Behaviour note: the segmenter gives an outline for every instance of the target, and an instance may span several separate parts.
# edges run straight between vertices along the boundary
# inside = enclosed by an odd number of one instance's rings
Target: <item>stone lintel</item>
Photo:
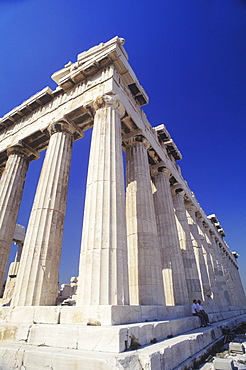
[[[45,105],[53,99],[53,94],[52,90],[48,87],[46,87],[34,95],[24,102],[19,106],[13,109],[8,113],[1,118],[0,121],[0,130],[3,130],[2,129],[10,126],[17,121],[33,112],[36,109],[40,107]]]

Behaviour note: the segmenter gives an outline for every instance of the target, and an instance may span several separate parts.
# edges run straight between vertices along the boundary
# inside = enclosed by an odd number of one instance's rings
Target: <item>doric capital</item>
[[[171,171],[166,167],[165,166],[163,163],[160,163],[153,165],[150,167],[151,171],[151,175],[154,176],[156,176],[160,174],[164,174],[165,175],[169,178],[171,174]]]
[[[110,107],[111,107],[116,110],[117,110],[120,115],[120,117],[123,117],[125,114],[125,109],[123,105],[120,100],[119,96],[116,94],[104,94],[99,96],[94,100],[93,105],[94,109],[97,110],[101,108]]]
[[[124,140],[124,143],[126,147],[130,147],[138,144],[142,144],[147,150],[150,146],[150,144],[149,142],[144,136],[140,135],[139,136],[135,136],[128,139]]]
[[[198,211],[196,211],[196,217],[197,221],[202,223],[203,222],[203,218],[200,212]]]
[[[205,221],[203,219],[203,225],[204,229],[209,229],[210,228],[209,224]]]
[[[65,132],[69,133],[72,137],[73,140],[77,140],[78,138],[82,138],[84,135],[83,131],[76,125],[74,123],[70,122],[66,119],[62,119],[62,120],[56,122],[52,122],[47,129],[48,132],[50,136],[58,132]]]
[[[171,188],[172,195],[174,195],[179,194],[184,195],[184,191],[181,184],[177,183],[176,183],[172,185]]]
[[[197,210],[196,206],[190,201],[186,201],[185,204],[185,206],[188,211],[192,211],[196,212]]]
[[[28,146],[27,144],[20,143],[18,144],[8,148],[7,150],[7,154],[8,158],[10,155],[17,155],[23,157],[29,162],[33,160],[38,159],[40,156],[38,152],[34,149]]]

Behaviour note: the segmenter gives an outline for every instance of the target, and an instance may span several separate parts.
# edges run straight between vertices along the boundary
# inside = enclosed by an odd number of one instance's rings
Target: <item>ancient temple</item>
[[[15,368],[19,369],[18,357],[27,369],[36,370],[36,360],[60,370],[63,361],[69,369],[89,369],[83,363],[90,358],[91,368],[113,369],[130,361],[148,362],[148,368],[169,370],[197,357],[197,353],[216,342],[222,335],[222,325],[232,327],[245,320],[245,296],[239,274],[236,253],[232,253],[224,239],[225,233],[215,215],[206,215],[184,179],[177,162],[183,157],[164,125],[152,127],[141,107],[148,103],[148,97],[131,67],[121,38],[116,37],[78,55],[76,63],[70,62],[52,76],[58,87],[53,91],[47,87],[4,116],[0,121],[0,283],[3,284],[29,162],[39,158],[39,152],[47,150],[38,184],[20,258],[15,261],[15,284],[0,310],[0,327],[1,333],[0,354],[5,353],[6,342],[11,343],[11,356],[18,352]],[[92,132],[84,214],[76,306],[70,307],[57,306],[58,269],[61,250],[71,156],[74,140],[83,140],[84,132],[91,128]],[[198,317],[191,317],[190,306],[194,298],[202,300],[215,328],[207,330],[206,342],[189,345],[189,355],[169,358],[165,350],[165,339],[198,328],[200,324]],[[133,337],[142,345],[153,344],[131,353]],[[174,352],[184,344],[180,338],[173,345]],[[126,180],[124,176],[123,150],[126,154]],[[162,355],[158,348],[162,342]],[[40,344],[46,346],[41,351]]]

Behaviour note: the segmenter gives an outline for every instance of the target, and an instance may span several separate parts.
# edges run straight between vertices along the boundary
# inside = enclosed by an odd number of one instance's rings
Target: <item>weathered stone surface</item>
[[[185,272],[180,247],[176,222],[174,212],[169,180],[170,171],[161,165],[157,167],[152,167],[152,174],[154,177],[153,181],[155,186],[154,194],[155,210],[157,221],[158,233],[160,240],[162,263],[162,269],[164,285],[165,299],[167,305],[180,305],[189,304],[188,297],[188,292],[185,277]]]
[[[72,151],[72,144],[74,131],[80,131],[71,124],[65,121],[50,125],[50,139],[38,185],[29,222],[17,279],[15,289],[11,303],[12,306],[48,305],[55,304],[57,296],[58,276],[58,268],[59,264],[62,240],[63,227],[66,205],[66,201],[71,157]]]
[[[30,151],[29,151],[20,145],[8,149],[8,158],[5,169],[2,175],[0,183],[0,246],[1,244],[0,253],[0,288],[1,290],[6,269],[11,246],[14,235],[19,207],[21,200],[29,159]]]
[[[213,366],[215,370],[232,370],[234,369],[233,360],[229,359],[219,358],[215,358],[213,362]]]
[[[128,255],[129,275],[130,303],[138,305],[164,305],[165,301],[162,274],[161,257],[160,243],[158,236],[157,229],[149,170],[147,151],[148,143],[145,139],[139,138],[133,138],[127,141],[126,154],[127,179],[126,202],[127,231],[128,239]]]
[[[82,241],[80,260],[80,269],[78,281],[78,292],[77,305],[110,305],[115,304],[120,305],[129,304],[129,298],[126,229],[124,187],[123,162],[121,145],[120,106],[117,96],[105,95],[97,98],[94,104],[96,109],[90,155],[87,184]]]

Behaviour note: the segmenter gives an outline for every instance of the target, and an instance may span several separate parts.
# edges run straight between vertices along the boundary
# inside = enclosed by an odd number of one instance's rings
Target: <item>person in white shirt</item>
[[[203,314],[206,324],[206,325],[210,325],[208,326],[212,325],[209,323],[209,318],[207,314],[204,310],[200,300],[197,300],[197,311],[202,314]]]
[[[199,312],[198,311],[197,306],[197,302],[195,298],[193,301],[193,303],[191,307],[192,314],[193,316],[197,316],[199,317],[201,322],[201,326],[204,327],[206,326],[206,322],[203,314]]]

